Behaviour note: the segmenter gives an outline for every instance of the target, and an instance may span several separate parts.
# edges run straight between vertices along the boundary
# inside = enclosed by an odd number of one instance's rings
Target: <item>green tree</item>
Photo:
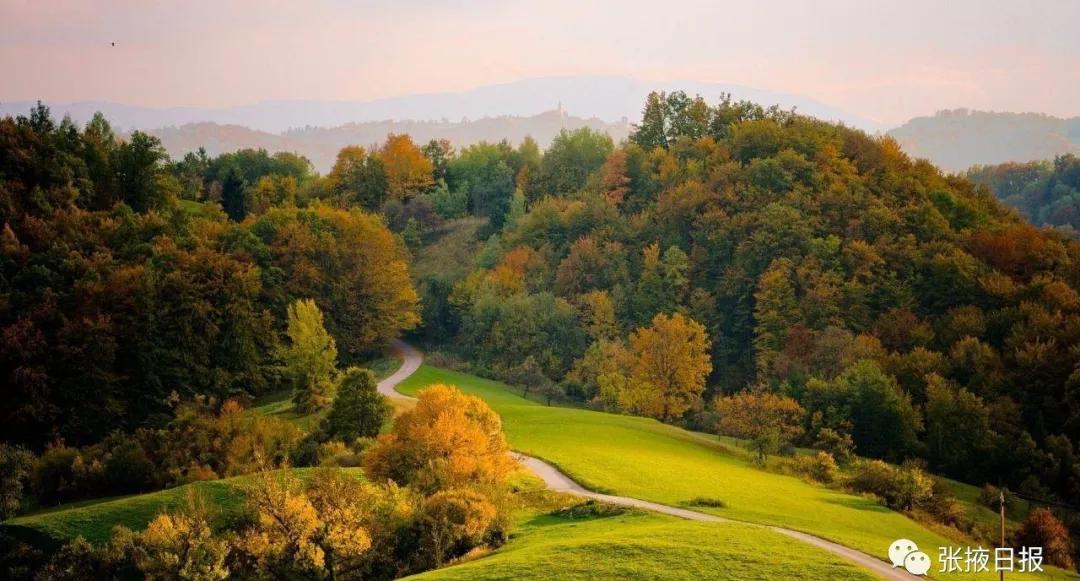
[[[128,141],[121,143],[116,153],[116,168],[121,199],[139,213],[164,206],[178,191],[178,186],[165,171],[165,163],[168,159],[167,153],[157,138],[136,130]]]
[[[287,319],[287,334],[290,343],[282,348],[280,356],[284,363],[284,373],[292,381],[294,392],[293,398],[300,412],[306,413],[326,408],[330,403],[333,396],[337,351],[334,338],[325,330],[321,311],[312,299],[300,299],[288,306]]]
[[[351,367],[343,372],[338,382],[335,399],[322,425],[322,432],[326,438],[351,442],[358,438],[365,437],[369,438],[377,436],[383,424],[391,415],[392,409],[388,402],[377,390],[375,376],[370,370]]]
[[[651,92],[647,97],[645,106],[642,115],[642,121],[640,125],[635,126],[634,131],[631,136],[631,140],[643,148],[647,152],[657,148],[666,148],[668,144],[667,139],[667,112],[666,97],[664,93]]]
[[[980,398],[965,389],[958,389],[936,374],[927,376],[926,435],[927,456],[933,468],[957,477],[981,476],[976,471],[981,463],[979,459],[986,457],[990,450],[993,436],[990,426],[990,411]]]
[[[589,176],[600,168],[613,149],[613,142],[608,135],[586,127],[573,131],[561,130],[543,156],[540,167],[542,189],[543,193],[553,195],[567,195],[575,193],[583,189]]]

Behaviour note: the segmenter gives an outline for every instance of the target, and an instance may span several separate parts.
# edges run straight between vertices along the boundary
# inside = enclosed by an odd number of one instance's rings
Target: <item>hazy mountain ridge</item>
[[[594,118],[584,119],[555,110],[527,117],[493,117],[461,122],[429,121],[381,121],[349,124],[331,128],[309,127],[278,134],[256,130],[237,125],[223,125],[207,122],[149,130],[150,134],[158,137],[174,160],[201,147],[212,155],[248,148],[261,148],[271,151],[290,151],[306,156],[320,173],[328,172],[339,150],[346,145],[371,145],[383,142],[389,133],[408,133],[418,144],[434,139],[447,139],[458,148],[482,141],[496,142],[505,139],[516,145],[527,136],[533,137],[545,149],[562,129],[573,130],[585,127],[607,133],[617,142],[629,136],[630,124],[626,121],[610,123]]]
[[[928,159],[944,169],[952,171],[962,171],[974,165],[990,165],[1013,161],[1020,162],[1051,159],[1066,153],[1080,153],[1080,116],[1064,119],[1037,113],[1011,113],[976,111],[958,109],[942,111],[932,116],[918,117],[887,133],[898,141],[906,152],[916,157]]]
[[[751,100],[766,106],[776,104],[783,108],[795,108],[801,113],[871,131],[887,128],[876,122],[807,97],[730,84],[687,81],[656,82],[611,76],[568,76],[536,78],[485,86],[465,91],[407,95],[364,101],[323,101],[311,100],[271,101],[231,107],[211,108],[187,107],[152,108],[106,102],[48,103],[57,118],[69,115],[77,123],[85,123],[98,110],[122,130],[147,129],[204,122],[245,126],[256,130],[275,133],[308,126],[327,127],[388,120],[453,121],[504,116],[533,116],[562,106],[563,110],[584,118],[594,117],[610,122],[638,118],[646,95],[651,91],[683,90],[691,95],[699,94],[710,102],[716,102],[722,93],[731,93],[735,99]],[[35,104],[29,100],[0,103],[0,116],[24,114]]]

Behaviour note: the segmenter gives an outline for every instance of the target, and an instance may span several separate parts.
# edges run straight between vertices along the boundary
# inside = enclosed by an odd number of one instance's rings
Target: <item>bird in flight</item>
[[[117,45],[115,44],[117,43],[113,42],[112,41],[111,46],[115,47]]]

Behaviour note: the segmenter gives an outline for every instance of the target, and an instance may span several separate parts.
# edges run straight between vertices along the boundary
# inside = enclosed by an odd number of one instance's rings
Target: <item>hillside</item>
[[[1003,203],[1015,208],[1028,220],[1036,225],[1055,227],[1075,238],[1080,230],[1080,158],[1070,153],[1050,160],[1035,161],[1024,163],[1011,162],[987,166],[975,166],[968,170],[966,177],[976,184],[984,185]]]
[[[896,139],[907,153],[917,158],[926,158],[943,169],[959,172],[976,165],[983,165],[1053,159],[1057,155],[1080,152],[1080,117],[1065,119],[1034,113],[1000,113],[959,109],[940,112],[933,116],[918,117],[897,128],[891,130],[887,133]]]
[[[1075,397],[1075,345],[1080,339],[1080,247],[1063,236],[1034,228],[972,183],[908,156],[890,140],[800,116],[729,101],[711,106],[678,96],[653,96],[631,141],[618,147],[596,142],[588,158],[567,139],[542,158],[557,186],[533,197],[526,189],[527,211],[503,219],[506,226],[487,242],[471,273],[452,281],[430,275],[419,281],[426,312],[424,332],[477,370],[591,408],[659,419],[667,423],[761,440],[764,455],[791,444],[894,461],[922,460],[929,471],[975,485],[1002,484],[1033,498],[1070,502],[1080,413]],[[735,420],[764,413],[763,405],[791,411],[782,427]],[[598,159],[587,173],[558,165],[573,152],[581,159]]]
[[[387,135],[407,133],[419,144],[434,139],[446,139],[454,146],[460,148],[483,141],[496,142],[506,139],[513,144],[519,143],[527,136],[533,137],[541,147],[547,147],[555,136],[563,129],[575,130],[585,127],[608,134],[617,142],[629,134],[630,126],[626,121],[608,122],[595,118],[584,118],[568,115],[561,111],[553,110],[525,117],[510,116],[451,121],[373,121],[353,123],[331,127],[309,127],[291,130],[278,134],[252,129],[238,125],[223,125],[207,122],[152,129],[148,132],[158,138],[172,157],[177,160],[187,153],[202,147],[212,156],[248,148],[295,152],[308,158],[319,172],[328,173],[339,150],[348,145],[367,146],[385,141]]]

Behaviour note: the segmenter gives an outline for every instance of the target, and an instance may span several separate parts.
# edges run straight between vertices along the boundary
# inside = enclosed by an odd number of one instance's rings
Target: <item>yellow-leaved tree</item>
[[[650,326],[641,328],[633,332],[629,339],[628,358],[629,370],[627,383],[635,401],[646,400],[638,405],[650,415],[667,421],[681,415],[700,399],[708,375],[712,370],[710,355],[710,342],[705,328],[695,321],[679,313],[668,316],[662,313],[654,317]]]
[[[477,397],[464,394],[455,387],[440,384],[431,386],[421,392],[417,406],[397,417],[390,432],[381,436],[377,442],[365,455],[364,467],[371,480],[391,480],[400,485],[412,487],[425,494],[432,494],[442,490],[469,488],[493,490],[502,486],[507,476],[514,468],[514,462],[508,455],[509,450],[501,428],[501,419],[487,404]]]
[[[372,546],[372,536],[369,531],[370,515],[377,493],[358,479],[339,470],[325,469],[313,475],[307,486],[289,470],[265,471],[256,475],[246,490],[247,506],[257,517],[256,523],[236,537],[233,548],[237,553],[237,559],[245,568],[279,578],[337,577],[344,564],[365,554]]]

